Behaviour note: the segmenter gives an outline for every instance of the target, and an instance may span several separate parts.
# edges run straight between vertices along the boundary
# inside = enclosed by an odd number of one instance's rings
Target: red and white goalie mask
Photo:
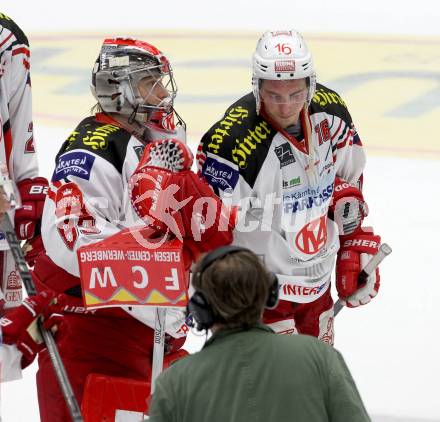
[[[157,48],[152,45],[142,41],[126,38],[105,39],[93,70],[91,90],[104,112],[124,115],[136,121],[142,125],[147,125],[150,120],[160,117],[166,119],[167,115],[172,115],[174,98],[176,97],[177,88],[169,61]]]

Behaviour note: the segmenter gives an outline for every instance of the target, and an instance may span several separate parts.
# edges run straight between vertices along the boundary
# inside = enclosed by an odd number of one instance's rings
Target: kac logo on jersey
[[[205,162],[203,167],[202,172],[211,186],[216,187],[224,191],[230,189],[228,190],[233,190],[238,182],[239,176],[239,172],[227,165],[211,158],[207,158]]]
[[[69,175],[78,177],[89,181],[92,167],[95,160],[95,157],[87,153],[83,152],[74,151],[66,153],[59,157],[55,170],[52,177],[52,181],[58,181],[62,179],[66,179]]]
[[[287,142],[279,146],[275,147],[275,152],[280,162],[280,168],[293,163],[296,161],[291,148],[289,144]]]
[[[301,229],[297,235],[295,240],[295,244],[298,249],[305,254],[309,255],[313,255],[319,252],[326,243],[327,241],[327,215],[323,215],[307,224]]]

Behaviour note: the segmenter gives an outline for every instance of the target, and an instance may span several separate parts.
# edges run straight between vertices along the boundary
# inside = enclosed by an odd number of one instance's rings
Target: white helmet
[[[168,59],[155,47],[145,42],[128,38],[105,39],[93,70],[91,90],[104,112],[116,113],[128,116],[142,124],[146,124],[153,114],[160,114],[167,115],[172,112],[173,102],[177,92],[177,88]],[[161,84],[168,92],[168,96],[155,105],[148,103],[148,98],[157,84]],[[140,93],[138,87],[140,80],[146,77],[153,77],[155,82],[149,94],[144,99]]]
[[[257,44],[253,57],[253,75],[252,80],[253,92],[256,99],[257,109],[258,114],[260,107],[260,96],[259,92],[261,80],[287,80],[307,78],[308,91],[307,100],[308,104],[312,99],[315,91],[316,83],[316,76],[313,63],[312,56],[300,33],[294,30],[286,31],[266,31],[260,38]]]

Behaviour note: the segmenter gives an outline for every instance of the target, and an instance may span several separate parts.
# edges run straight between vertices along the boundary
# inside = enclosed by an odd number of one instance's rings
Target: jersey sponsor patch
[[[206,178],[208,182],[211,186],[215,187],[224,191],[230,189],[228,190],[233,190],[237,184],[239,177],[239,172],[231,167],[214,159],[209,157],[205,162],[202,169],[202,173]]]
[[[21,289],[22,285],[21,284],[21,280],[19,275],[17,271],[13,270],[14,271],[11,271],[7,278],[7,288],[10,289]]]
[[[289,143],[285,143],[279,146],[275,147],[275,152],[280,162],[280,168],[293,163],[296,161]]]
[[[285,193],[283,195],[283,204],[284,212],[293,214],[305,210],[322,206],[331,199],[333,191],[334,183],[332,182],[325,186],[307,187],[307,188]]]
[[[82,178],[82,179],[89,180],[91,171],[96,157],[84,152],[73,151],[64,154],[59,157],[56,167],[52,176],[52,181],[59,181],[66,178],[70,175]]]

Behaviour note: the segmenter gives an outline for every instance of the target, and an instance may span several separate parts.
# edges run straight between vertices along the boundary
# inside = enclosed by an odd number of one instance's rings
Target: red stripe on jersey
[[[3,42],[0,43],[0,47],[1,47],[11,38],[13,34],[11,33],[10,33]]]
[[[348,130],[347,134],[344,140],[338,144],[337,143],[337,148],[339,149],[344,147],[347,142],[347,141],[351,136],[352,135],[351,130]]]
[[[12,51],[12,56],[18,55],[19,54],[23,54],[27,56],[28,57],[30,57],[30,52],[28,48],[24,47],[20,47]]]
[[[331,138],[332,141],[337,135],[338,134],[342,124],[342,120],[340,120],[339,123],[339,125],[336,131],[332,137]]]
[[[12,131],[10,125],[9,128],[5,131],[4,136],[5,143],[6,163],[8,168],[10,168],[9,164],[12,151]]]

